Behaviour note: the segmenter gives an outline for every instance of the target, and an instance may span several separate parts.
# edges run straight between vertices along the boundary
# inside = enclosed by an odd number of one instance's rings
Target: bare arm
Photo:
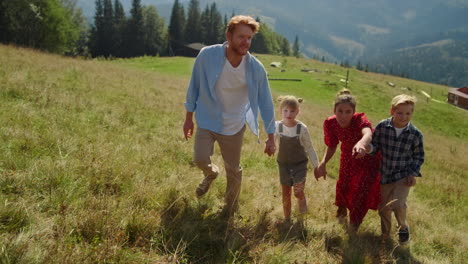
[[[352,150],[352,156],[356,158],[361,158],[365,156],[366,154],[366,149],[370,144],[372,140],[372,132],[370,128],[368,127],[364,127],[361,131],[363,136],[362,137],[355,145]]]
[[[332,158],[336,151],[337,147],[338,146],[333,146],[335,147],[328,147],[324,156],[318,167],[318,178],[316,175],[316,179],[321,178],[319,177],[324,177],[325,180],[326,178],[327,173],[326,169],[326,165],[328,161]]]

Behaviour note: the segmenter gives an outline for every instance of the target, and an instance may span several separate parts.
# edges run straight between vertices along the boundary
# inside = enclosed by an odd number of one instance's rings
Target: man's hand
[[[415,185],[416,185],[416,177],[414,176],[409,176],[406,178],[406,182],[407,186],[411,187]]]
[[[264,153],[265,153],[269,156],[271,156],[275,154],[276,148],[274,140],[273,134],[269,134],[269,136],[266,142],[265,143],[265,148]]]
[[[193,112],[186,112],[186,115],[184,124],[183,129],[184,135],[186,140],[188,140],[192,137],[193,133],[194,126],[193,119]]]
[[[193,134],[194,124],[192,120],[193,119],[186,119],[184,123],[183,129],[184,135],[186,140],[189,140]]]

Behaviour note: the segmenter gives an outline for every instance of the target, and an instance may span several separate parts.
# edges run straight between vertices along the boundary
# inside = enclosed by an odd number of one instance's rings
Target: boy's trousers
[[[211,158],[214,148],[214,142],[217,141],[224,161],[224,165],[226,172],[227,182],[225,196],[225,208],[231,216],[237,209],[242,179],[242,169],[240,166],[240,157],[244,134],[246,128],[245,124],[240,131],[233,135],[223,135],[201,128],[197,128],[194,147],[194,161],[198,168],[202,170],[205,177],[215,177],[218,175],[219,171],[218,167],[212,163]]]
[[[392,212],[394,212],[398,225],[398,230],[408,227],[406,220],[406,215],[407,207],[406,203],[407,197],[409,193],[410,187],[406,185],[407,180],[408,179],[404,178],[395,182],[387,184],[381,184],[381,202],[379,205],[379,213],[381,220],[381,228],[383,237],[389,238],[390,234],[392,222]]]

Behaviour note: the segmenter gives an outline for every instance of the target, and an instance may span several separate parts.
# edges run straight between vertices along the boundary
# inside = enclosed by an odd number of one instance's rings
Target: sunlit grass
[[[244,169],[239,215],[229,224],[220,215],[226,183],[223,171],[205,197],[196,200],[194,190],[203,175],[191,164],[193,141],[183,140],[182,125],[185,113],[183,103],[193,58],[141,58],[111,61],[89,61],[67,58],[9,46],[0,46],[0,239],[0,263],[295,263],[376,263],[380,259],[393,263],[462,263],[468,260],[466,175],[467,131],[467,112],[445,104],[427,103],[420,91],[432,91],[433,97],[442,101],[446,87],[387,76],[350,70],[350,88],[358,98],[358,111],[365,111],[374,124],[388,116],[390,98],[403,90],[387,86],[386,81],[394,82],[400,87],[411,87],[411,91],[418,99],[414,122],[424,133],[427,155],[421,177],[409,197],[409,220],[412,227],[413,240],[408,248],[388,247],[381,257],[378,244],[380,224],[376,211],[369,212],[357,236],[350,238],[334,218],[334,194],[338,168],[338,152],[328,166],[329,176],[326,181],[308,178],[306,192],[309,209],[304,228],[281,226],[281,197],[276,161],[263,154],[263,147],[251,133],[246,133],[241,163]],[[322,128],[323,119],[332,114],[332,97],[343,85],[340,79],[346,76],[346,69],[334,65],[308,60],[259,55],[272,78],[300,78],[302,82],[270,81],[275,97],[282,94],[292,94],[305,98],[299,118],[308,125],[314,145],[321,158],[324,151]],[[281,61],[284,68],[274,68],[267,66],[272,61]],[[222,166],[219,150],[215,148],[214,162]],[[300,72],[302,68],[315,69],[319,72]]]

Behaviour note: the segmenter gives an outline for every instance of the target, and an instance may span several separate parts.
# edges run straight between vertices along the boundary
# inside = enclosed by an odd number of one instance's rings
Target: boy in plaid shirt
[[[416,177],[421,177],[420,168],[424,161],[423,136],[421,132],[410,122],[414,110],[415,98],[408,95],[403,94],[397,96],[392,99],[391,112],[391,117],[382,121],[377,125],[373,134],[372,144],[369,148],[369,153],[374,153],[380,150],[382,154],[381,179],[381,202],[379,206],[379,213],[381,220],[382,238],[384,242],[389,238],[391,229],[391,215],[393,211],[398,224],[398,235],[400,244],[406,244],[410,239],[409,227],[406,221],[406,200],[411,186],[416,185]]]

